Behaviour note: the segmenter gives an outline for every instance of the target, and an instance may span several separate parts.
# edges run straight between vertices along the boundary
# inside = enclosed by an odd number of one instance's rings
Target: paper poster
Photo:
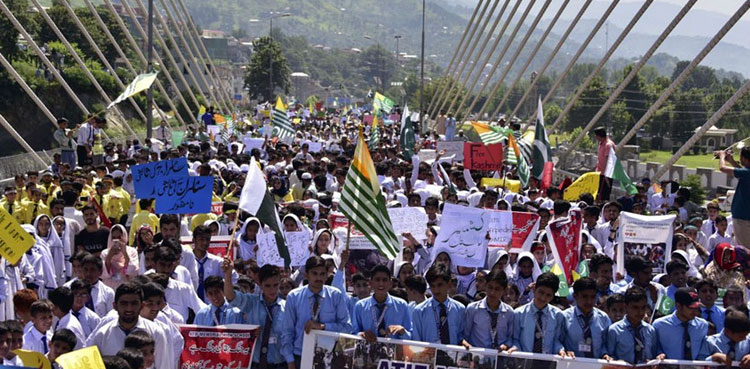
[[[464,145],[464,167],[468,169],[477,170],[501,170],[503,165],[502,161],[503,157],[503,147],[501,143],[496,144],[486,145],[482,143],[465,142]]]
[[[436,151],[439,152],[445,150],[444,157],[448,157],[455,154],[454,160],[459,161],[464,161],[464,142],[460,141],[438,141]]]
[[[265,139],[263,138],[259,138],[245,137],[244,136],[243,141],[245,148],[244,147],[245,152],[249,154],[254,148],[261,149],[261,151],[264,143],[265,143]]]
[[[262,132],[264,138],[265,137],[271,138],[273,133],[273,126],[270,124],[264,124],[262,128]]]
[[[323,148],[323,146],[322,142],[308,142],[309,151],[312,152],[316,153],[320,152]]]
[[[106,369],[98,347],[94,346],[90,346],[85,348],[70,352],[59,356],[55,361],[64,369]]]
[[[486,239],[489,231],[490,217],[490,211],[483,209],[466,207],[450,204],[445,204],[441,221],[441,227],[436,239],[432,254],[434,260],[441,251],[450,254],[453,265],[482,268],[485,262],[488,240]]]
[[[215,326],[177,325],[184,339],[184,348],[180,356],[179,368],[183,369],[190,368],[248,368],[252,359],[253,349],[259,330],[259,326],[232,324],[234,325]]]
[[[150,163],[132,166],[132,176],[135,189],[136,197],[141,198],[155,198],[154,187],[156,177],[189,176],[188,167],[188,163],[186,158],[182,157],[176,159],[166,160]]]
[[[504,188],[511,192],[516,193],[520,193],[522,188],[520,180],[515,180],[504,178],[488,178],[486,177],[481,179],[480,184],[485,187],[491,187]]]
[[[673,225],[676,215],[651,216],[639,215],[627,212],[621,212],[619,218],[619,227],[617,235],[617,272],[624,274],[624,260],[627,255],[637,255],[642,256],[653,263],[652,275],[665,272],[666,263],[670,260],[673,234]]]
[[[425,240],[428,218],[423,207],[407,207],[405,208],[388,208],[387,210],[396,235],[400,235],[407,232],[412,234],[416,240]]]
[[[16,264],[22,258],[23,254],[31,248],[35,243],[34,237],[24,230],[19,224],[16,219],[5,210],[4,207],[0,207],[0,236],[0,255],[4,258],[11,264]]]
[[[268,231],[264,233],[257,233],[256,240],[258,244],[258,249],[256,254],[259,267],[268,264],[284,267],[285,263],[284,259],[280,256],[277,245],[274,231]]]
[[[206,126],[208,135],[213,134],[216,140],[217,139],[218,140],[221,136],[221,130],[223,129],[223,125],[216,124],[214,125],[208,125]]]
[[[489,230],[490,236],[489,247],[504,247],[512,242],[513,228],[514,228],[513,221],[513,213],[510,211],[489,211],[490,219]]]
[[[293,267],[303,266],[310,255],[310,246],[311,240],[308,233],[299,231],[301,232],[284,232],[286,245],[290,255],[291,265]]]
[[[161,177],[156,180],[154,193],[156,201],[155,212],[162,214],[192,214],[209,213],[211,210],[211,205],[213,189],[213,177],[209,176],[182,176],[178,177]]]
[[[590,193],[595,199],[598,193],[600,178],[600,174],[597,172],[588,172],[579,177],[569,186],[564,190],[563,199],[566,201],[578,201],[581,194],[586,193]]]
[[[436,150],[432,149],[421,149],[417,154],[421,162],[425,162],[429,164],[433,162],[434,162],[435,158],[436,158],[437,154]]]

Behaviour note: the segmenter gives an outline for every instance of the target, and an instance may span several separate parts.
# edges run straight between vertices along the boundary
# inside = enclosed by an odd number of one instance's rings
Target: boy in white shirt
[[[732,236],[726,232],[727,230],[728,222],[725,216],[721,215],[717,215],[714,222],[716,228],[716,232],[709,237],[708,240],[707,251],[712,252],[716,247],[716,246],[722,243],[728,243],[734,246],[734,240]]]
[[[50,341],[53,335],[50,329],[52,325],[53,317],[51,304],[46,300],[40,300],[33,303],[31,307],[31,317],[32,327],[29,331],[25,333],[23,338],[24,342],[22,348],[28,350],[35,351],[46,355],[49,351],[49,347]]]
[[[71,289],[64,287],[58,287],[50,292],[48,297],[52,305],[52,313],[58,319],[54,326],[54,333],[62,329],[69,329],[75,336],[77,342],[72,349],[80,349],[86,337],[81,324],[77,318],[73,316],[71,310],[74,298]]]

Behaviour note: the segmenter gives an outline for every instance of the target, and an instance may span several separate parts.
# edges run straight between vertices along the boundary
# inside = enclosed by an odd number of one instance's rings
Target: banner
[[[513,215],[511,211],[492,211],[490,215],[489,232],[490,236],[489,245],[491,247],[504,247],[511,243],[514,225],[513,222]]]
[[[547,225],[546,232],[553,255],[569,285],[572,285],[572,271],[578,266],[579,252],[579,247],[581,240],[582,212],[579,210],[571,210],[567,218],[564,218],[554,221]]]
[[[180,158],[132,166],[132,177],[134,183],[136,198],[155,198],[154,189],[155,179],[158,177],[189,176],[188,167],[188,163],[186,158]]]
[[[600,178],[600,174],[597,172],[587,172],[578,177],[573,183],[564,190],[563,197],[564,201],[578,201],[580,195],[584,193],[590,193],[595,199],[598,193]]]
[[[417,154],[421,162],[425,162],[429,164],[431,164],[435,159],[437,155],[437,154],[436,150],[432,149],[421,149]]]
[[[491,212],[485,209],[473,208],[446,203],[444,207],[440,230],[436,238],[434,247],[431,252],[433,260],[442,252],[446,252],[451,258],[453,265],[482,268],[485,263],[488,242],[487,237],[489,230]]]
[[[181,176],[179,177],[161,177],[156,179],[154,189],[154,197],[156,200],[155,212],[162,214],[181,214],[190,213],[197,214],[211,212],[211,207],[213,188],[213,176]]]
[[[184,348],[180,356],[179,369],[206,368],[249,368],[252,359],[253,349],[258,333],[258,326],[233,324],[229,325],[211,327],[191,325],[178,325],[184,340]]]
[[[670,260],[672,248],[673,226],[676,215],[650,216],[639,215],[627,212],[621,212],[619,218],[619,227],[617,235],[617,245],[616,256],[617,272],[624,274],[624,264],[625,256],[632,255],[640,255],[653,263],[652,275],[665,272],[666,263]]]
[[[99,350],[97,346],[91,346],[85,348],[63,354],[58,357],[55,361],[64,369],[105,369],[105,366]]]
[[[244,148],[244,152],[249,154],[252,150],[252,149],[256,148],[261,149],[264,143],[265,143],[265,139],[263,138],[259,138],[245,137],[243,138]]]
[[[310,249],[309,249],[311,240],[309,234],[306,232],[298,231],[300,232],[284,232],[284,236],[289,253],[291,262],[290,265],[293,267],[303,266],[310,255]]]
[[[16,219],[5,210],[4,207],[0,207],[0,229],[3,229],[0,233],[0,255],[7,260],[11,264],[16,264],[22,258],[23,254],[31,248],[35,243],[34,237],[24,230],[19,224]]]
[[[515,180],[504,178],[488,178],[486,177],[481,179],[480,185],[484,187],[493,187],[504,188],[511,192],[516,193],[520,193],[522,188],[521,182],[519,180]]]
[[[678,369],[704,369],[708,367],[718,367],[724,365],[708,361],[654,360],[643,364],[635,365],[622,361],[581,358],[569,359],[555,355],[521,352],[506,353],[495,350],[479,348],[472,348],[468,350],[461,346],[446,345],[396,339],[378,338],[377,342],[369,343],[357,335],[313,330],[304,339],[301,360],[301,369],[487,369],[616,369],[621,368]],[[738,367],[740,362],[732,362],[732,368]]]
[[[540,222],[540,217],[537,213],[517,212],[513,212],[513,224],[512,247],[510,252],[514,252],[519,253],[523,251],[530,251],[532,242],[534,241],[534,237],[537,235]]]
[[[227,255],[227,249],[231,239],[231,236],[228,235],[224,236],[220,236],[212,236],[207,251],[212,254],[219,256],[223,258]],[[192,236],[181,236],[180,239],[180,243],[184,245],[193,245],[193,240]],[[238,246],[238,241],[235,241],[233,248],[233,259],[236,259],[237,248]]]
[[[266,232],[260,232],[256,235],[257,249],[256,255],[257,261],[259,267],[264,265],[269,264],[281,267],[285,267],[285,261],[279,253],[274,231],[268,231]]]
[[[106,109],[111,109],[115,105],[136,94],[140,92],[149,88],[153,83],[156,79],[158,72],[150,73],[137,75],[134,79],[117,98],[108,105]]]
[[[460,141],[438,141],[436,151],[439,152],[445,150],[444,157],[450,157],[451,155],[455,155],[454,160],[457,161],[464,161],[464,142]]]
[[[501,170],[503,165],[502,160],[503,154],[502,143],[487,145],[483,143],[466,142],[464,145],[464,167],[473,170]]]

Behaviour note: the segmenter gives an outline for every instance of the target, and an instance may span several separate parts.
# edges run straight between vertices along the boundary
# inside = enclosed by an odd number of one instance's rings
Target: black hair
[[[140,349],[144,347],[149,345],[154,346],[155,344],[154,338],[146,331],[142,329],[136,329],[126,336],[124,343],[124,348],[131,348]]]
[[[17,320],[7,320],[3,322],[4,325],[11,334],[23,334],[24,332],[24,328],[22,324]]]
[[[666,265],[667,274],[670,275],[674,272],[680,269],[685,272],[689,269],[688,264],[687,266],[684,262],[677,260],[670,260]]]
[[[589,261],[589,269],[591,272],[598,273],[600,266],[605,265],[610,265],[610,266],[614,264],[613,260],[608,256],[604,254],[594,254]]]
[[[325,260],[321,257],[317,255],[313,255],[308,258],[305,264],[305,268],[308,272],[313,269],[319,267],[321,267],[326,268],[326,264]]]
[[[593,206],[588,206],[583,209],[584,213],[589,216],[599,217],[601,210],[598,206],[595,206],[591,205]]]
[[[713,280],[709,279],[701,279],[695,283],[694,287],[696,291],[700,291],[703,287],[710,287],[714,292],[718,292],[718,288],[716,284]]]
[[[624,297],[624,301],[626,304],[635,303],[643,301],[647,301],[647,297],[645,291],[641,288],[637,286],[633,286],[626,290]]]
[[[213,275],[211,276],[210,276],[205,279],[203,284],[206,291],[210,288],[218,288],[222,290],[223,291],[224,284],[224,280],[222,277]]]
[[[66,313],[71,310],[73,303],[74,297],[71,289],[63,286],[64,287],[58,287],[48,293],[48,298],[52,304],[58,307],[62,312]]]
[[[358,273],[353,274],[351,278],[352,280],[352,284],[356,284],[357,282],[362,281],[368,282],[368,279],[363,274],[358,272]]]
[[[105,369],[132,369],[129,364],[126,360],[120,357],[116,356],[103,356],[102,359],[104,363]]]
[[[725,329],[735,333],[750,333],[750,319],[747,314],[744,313],[738,310],[731,307],[726,310],[725,314],[724,325]]]
[[[154,256],[154,260],[162,260],[166,262],[174,262],[178,260],[176,255],[173,250],[169,247],[165,246],[161,246],[157,248]]]
[[[280,276],[281,274],[278,267],[274,265],[269,264],[267,264],[263,266],[259,269],[258,275],[259,280],[262,284],[262,282],[268,279],[276,276]]]
[[[560,279],[551,272],[545,272],[538,277],[536,281],[536,287],[546,287],[551,289],[555,294],[559,288]]]
[[[148,299],[152,297],[160,297],[165,298],[165,291],[164,287],[157,283],[153,282],[148,282],[150,283],[143,284],[141,287],[143,294],[143,298],[144,300]]]
[[[496,270],[491,272],[487,275],[486,279],[486,283],[494,282],[499,284],[501,287],[506,288],[508,284],[508,278],[504,270]]]
[[[175,224],[179,226],[180,222],[179,217],[179,215],[175,214],[162,214],[160,218],[160,223],[159,221],[160,228],[167,224]]]
[[[88,264],[93,264],[97,267],[100,272],[103,271],[103,263],[102,258],[91,254],[88,254],[82,258],[80,262],[82,267]]]
[[[602,126],[600,126],[595,128],[592,131],[594,134],[600,137],[607,137],[606,128]]]
[[[52,313],[52,308],[49,300],[37,300],[32,303],[30,309],[30,313],[33,318],[39,314]]]
[[[140,301],[143,301],[143,293],[142,288],[138,285],[132,282],[126,282],[117,287],[115,294],[115,298],[114,300],[116,304],[122,296],[126,295],[133,294],[137,295]]]
[[[460,303],[465,307],[469,305],[472,302],[466,295],[462,294],[456,294],[451,298]]]
[[[210,226],[202,225],[198,225],[193,231],[193,239],[197,238],[198,236],[202,236],[206,235],[211,236],[211,231],[209,227]]]
[[[553,207],[555,216],[560,216],[567,215],[571,207],[570,203],[566,201],[557,199],[559,200],[554,200],[554,204]]]
[[[428,270],[425,276],[427,283],[431,285],[435,283],[439,279],[443,279],[446,283],[450,283],[451,279],[451,273],[447,266],[441,263],[434,263]]]
[[[0,322],[0,336],[2,336],[6,334],[9,334],[10,332],[6,323],[4,322]]]
[[[589,277],[582,277],[574,282],[573,285],[574,293],[580,293],[589,290],[596,291],[597,289],[595,280]]]
[[[55,331],[53,336],[50,341],[50,344],[59,341],[67,344],[71,351],[74,350],[78,342],[77,338],[71,330],[64,328]]]
[[[439,201],[437,198],[433,197],[430,197],[425,200],[425,207],[430,206],[438,207],[439,205]]]
[[[154,200],[149,198],[139,199],[139,205],[142,210],[151,207],[153,201]]]
[[[383,264],[377,264],[371,269],[369,274],[371,279],[374,278],[374,277],[376,273],[385,273],[390,279],[391,273],[390,269],[385,265]]]
[[[134,348],[124,348],[117,352],[116,356],[125,360],[129,365],[131,369],[139,369],[143,367],[145,361],[143,353],[139,350]]]
[[[180,243],[176,238],[172,237],[165,239],[161,242],[159,246],[166,247],[172,250],[176,257],[180,257],[182,253],[182,247]]]

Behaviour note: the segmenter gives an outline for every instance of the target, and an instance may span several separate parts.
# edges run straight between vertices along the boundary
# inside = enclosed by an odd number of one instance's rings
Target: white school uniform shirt
[[[185,324],[185,319],[176,311],[170,307],[168,303],[167,303],[163,309],[162,309],[160,314],[156,317],[163,316],[167,318],[172,322],[175,324]]]
[[[77,343],[74,350],[77,350],[83,348],[83,345],[87,336],[84,332],[83,328],[81,324],[77,318],[69,312],[61,318],[60,317],[59,321],[53,324],[53,328],[55,332],[62,329],[68,329],[73,332],[77,339]]]
[[[159,313],[156,318],[153,322],[157,324],[165,333],[168,338],[169,345],[172,350],[172,353],[182,353],[184,346],[184,339],[181,334],[180,331],[173,322],[170,321],[168,317],[163,314]],[[177,362],[175,361],[173,368],[177,369]]]
[[[191,309],[196,313],[206,306],[206,305],[198,296],[192,287],[184,283],[171,278],[170,277],[165,293],[166,301],[169,303],[170,307],[176,311],[186,320],[187,320],[189,313],[189,309]]]
[[[102,325],[93,332],[88,338],[85,344],[86,347],[93,346],[97,346],[103,357],[109,355],[109,356],[116,355],[118,351],[124,348],[124,343],[127,333],[119,326],[119,319],[115,319]],[[155,367],[160,368],[175,368],[177,360],[170,348],[169,342],[163,329],[155,323],[139,317],[134,329],[141,329],[147,332],[154,339],[155,343],[154,351],[155,353]]]
[[[184,283],[188,285],[192,288],[197,289],[197,285],[194,285],[189,272],[186,268],[181,265],[178,265],[170,276],[171,278]],[[146,275],[153,274],[157,272],[153,269],[149,269],[142,274]]]
[[[7,359],[3,358],[3,365],[14,366],[23,367],[24,365],[23,361],[22,361],[18,355],[16,355],[11,359]]]
[[[223,258],[213,254],[207,252],[203,259],[199,260],[203,262],[204,271],[203,276],[204,281],[210,276],[217,276],[222,277],[225,275],[221,269],[223,262]],[[232,274],[232,281],[236,284],[238,278],[238,274],[233,269]],[[208,296],[204,296],[204,302],[209,303]],[[196,260],[199,265],[200,267],[200,262]],[[197,291],[197,284],[195,288]]]
[[[49,351],[50,342],[52,338],[53,334],[50,330],[44,333],[40,332],[36,328],[32,328],[32,329],[24,333],[24,342],[22,348],[26,350],[34,351],[45,354]],[[47,351],[45,352],[44,348],[44,344],[41,339],[46,335],[47,343]]]
[[[198,269],[194,254],[191,249],[184,245],[183,244],[180,265],[186,268],[190,275],[191,285],[197,288],[199,280],[198,275]]]
[[[88,337],[95,329],[99,325],[101,318],[94,312],[85,306],[77,312],[70,311],[72,315],[77,318],[83,329],[84,337]]]
[[[734,245],[734,240],[732,236],[726,231],[723,236],[716,232],[708,238],[708,244],[707,251],[712,252],[716,247],[716,246],[722,243],[729,243]]]
[[[94,312],[101,317],[105,316],[107,312],[113,309],[114,297],[115,296],[114,291],[110,287],[105,285],[100,279],[96,284],[92,285],[91,294],[92,303],[94,308]]]

